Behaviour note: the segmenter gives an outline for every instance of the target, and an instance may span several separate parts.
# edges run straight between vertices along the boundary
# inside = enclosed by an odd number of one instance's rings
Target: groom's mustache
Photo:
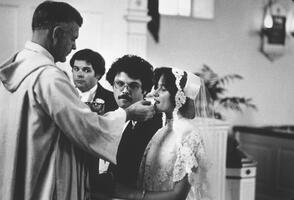
[[[129,95],[125,94],[123,94],[119,96],[118,95],[118,99],[126,99],[126,100],[131,102],[132,100],[132,99]]]

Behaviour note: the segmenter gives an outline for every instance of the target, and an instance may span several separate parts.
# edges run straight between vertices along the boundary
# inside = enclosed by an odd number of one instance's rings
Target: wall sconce
[[[262,40],[262,44],[261,51],[272,61],[280,57],[285,54],[286,48],[286,29],[287,11],[279,2],[270,0],[268,4],[266,6],[264,10],[264,14],[263,23],[261,34]]]

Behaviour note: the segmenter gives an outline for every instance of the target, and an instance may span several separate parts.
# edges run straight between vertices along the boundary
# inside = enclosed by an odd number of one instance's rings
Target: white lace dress
[[[197,130],[191,125],[191,121],[183,118],[173,121],[169,121],[166,126],[158,130],[149,143],[145,151],[141,164],[139,173],[138,186],[147,190],[148,191],[165,191],[173,189],[175,182],[181,181],[187,174],[188,178],[191,188],[186,200],[199,200],[210,199],[208,194],[206,176],[206,159],[203,142]]]

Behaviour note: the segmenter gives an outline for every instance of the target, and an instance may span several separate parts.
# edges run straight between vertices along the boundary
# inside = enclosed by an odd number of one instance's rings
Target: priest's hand
[[[141,121],[145,121],[153,117],[155,113],[155,111],[154,107],[151,103],[150,101],[142,100],[143,101],[139,101],[131,105],[127,108],[125,109],[127,116],[127,122],[128,120]]]

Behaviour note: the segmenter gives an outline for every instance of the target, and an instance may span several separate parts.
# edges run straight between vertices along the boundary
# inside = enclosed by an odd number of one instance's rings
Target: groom
[[[131,120],[127,122],[118,148],[117,159],[117,165],[110,164],[108,171],[113,175],[115,181],[119,182],[121,184],[129,186],[134,186],[136,182],[141,160],[145,149],[151,138],[162,125],[161,115],[156,115],[152,118],[144,122],[133,121]],[[107,81],[112,85],[115,99],[119,107],[125,109],[137,102],[144,99],[146,95],[151,89],[153,85],[153,66],[141,57],[133,55],[126,55],[117,59],[111,66],[106,76]]]

